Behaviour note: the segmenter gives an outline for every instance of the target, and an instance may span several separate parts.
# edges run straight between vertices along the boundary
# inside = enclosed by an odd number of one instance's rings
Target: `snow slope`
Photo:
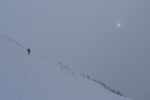
[[[34,51],[29,56],[25,50],[14,43],[9,41],[4,38],[0,38],[0,48],[1,46],[0,55],[0,100],[130,100],[130,99],[114,94],[106,90],[101,86],[89,80],[78,75],[74,76],[71,74],[67,72],[60,69],[58,64],[57,64],[52,60],[40,55],[39,53]]]

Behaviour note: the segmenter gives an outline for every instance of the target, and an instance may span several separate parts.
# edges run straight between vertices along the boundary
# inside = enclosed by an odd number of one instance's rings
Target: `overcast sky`
[[[42,53],[54,59],[58,59],[75,70],[83,73],[88,74],[97,79],[103,81],[107,84],[114,88],[121,90],[127,96],[136,100],[150,100],[150,90],[149,86],[150,82],[150,44],[150,1],[148,0],[0,0],[0,34],[6,34],[22,43],[24,46],[29,47],[34,50]]]

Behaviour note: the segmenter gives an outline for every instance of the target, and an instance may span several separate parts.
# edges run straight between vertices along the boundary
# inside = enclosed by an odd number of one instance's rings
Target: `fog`
[[[87,74],[96,79],[103,81],[112,87],[121,91],[126,95],[131,98],[137,100],[146,100],[150,99],[149,93],[150,89],[149,87],[150,81],[149,77],[150,63],[150,38],[150,28],[149,30],[150,22],[150,5],[149,7],[150,1],[144,0],[143,1],[139,0],[127,0],[123,1],[119,0],[73,0],[20,0],[0,0],[0,34],[6,34],[12,38],[18,40],[25,46],[42,53],[54,59],[58,59],[78,72]]]

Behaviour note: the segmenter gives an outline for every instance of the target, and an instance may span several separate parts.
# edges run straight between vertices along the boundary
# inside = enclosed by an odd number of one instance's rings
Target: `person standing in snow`
[[[27,51],[30,56],[31,51],[29,47],[27,50]]]

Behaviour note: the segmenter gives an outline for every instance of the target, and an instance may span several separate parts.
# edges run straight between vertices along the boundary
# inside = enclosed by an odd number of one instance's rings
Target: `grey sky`
[[[11,37],[21,42],[27,47],[30,47],[35,50],[43,53],[55,59],[58,59],[74,69],[82,73],[90,74],[91,76],[103,81],[115,88],[120,89],[123,93],[132,98],[138,100],[146,100],[150,99],[150,90],[149,86],[150,82],[149,75],[150,67],[150,27],[150,1],[146,0],[90,0],[0,0],[0,33],[6,33]],[[120,23],[121,27],[116,27],[117,23]]]

